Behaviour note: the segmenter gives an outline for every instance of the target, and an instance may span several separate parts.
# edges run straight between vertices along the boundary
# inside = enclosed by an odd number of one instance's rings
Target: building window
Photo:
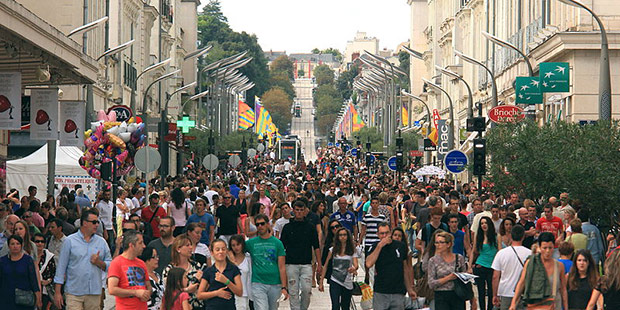
[[[125,85],[133,89],[136,89],[136,84],[137,72],[136,68],[126,61],[124,61],[124,74],[123,78],[124,84]]]

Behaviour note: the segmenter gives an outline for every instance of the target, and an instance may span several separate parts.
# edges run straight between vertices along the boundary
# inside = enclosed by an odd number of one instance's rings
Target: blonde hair
[[[172,244],[171,253],[171,264],[174,266],[178,266],[180,263],[180,256],[178,250],[180,247],[185,246],[188,242],[191,246],[193,243],[187,234],[181,234],[176,237]]]

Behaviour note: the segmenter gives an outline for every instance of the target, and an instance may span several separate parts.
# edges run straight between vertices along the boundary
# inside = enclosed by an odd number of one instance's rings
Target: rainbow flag
[[[239,114],[238,125],[240,130],[246,130],[253,126],[255,123],[255,114],[253,110],[245,103],[240,100],[239,99],[238,105],[239,103],[239,109],[238,107]]]
[[[260,136],[262,136],[268,133],[269,133],[270,124],[272,124],[272,119],[270,113],[263,107],[261,107],[257,122],[256,123],[256,133]]]
[[[354,132],[358,131],[365,126],[365,124],[361,117],[353,105],[354,104],[350,104],[350,108],[352,121],[352,131]]]
[[[401,114],[402,126],[405,127],[409,126],[409,115],[407,107],[405,103],[403,103],[401,111]]]

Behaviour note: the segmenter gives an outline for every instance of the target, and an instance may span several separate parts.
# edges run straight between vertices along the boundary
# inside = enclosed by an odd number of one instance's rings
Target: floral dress
[[[159,310],[160,308],[163,295],[164,291],[164,284],[163,279],[160,275],[155,272],[156,276],[157,274],[158,282],[153,278],[149,276],[149,278],[152,290],[152,294],[147,306],[149,310]]]
[[[53,280],[56,271],[56,266],[54,256],[51,252],[46,249],[44,249],[39,262],[40,276],[41,280]],[[52,299],[55,293],[53,281],[48,285],[42,287],[42,294],[47,295]]]
[[[195,283],[199,284],[201,279],[196,277],[196,273],[203,270],[203,265],[200,263],[190,258],[189,264],[189,268],[187,270],[188,286]],[[197,293],[190,293],[189,295],[190,297],[189,302],[192,309],[203,309],[203,302],[197,298]],[[165,267],[162,273],[163,279],[163,284],[165,288],[166,278],[167,280],[168,273],[174,266],[171,264]]]

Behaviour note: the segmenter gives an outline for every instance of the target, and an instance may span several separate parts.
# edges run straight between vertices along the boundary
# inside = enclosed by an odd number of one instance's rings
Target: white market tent
[[[445,171],[438,167],[431,165],[427,166],[425,166],[421,168],[414,172],[415,175],[419,177],[422,176],[431,176],[435,175],[441,177],[439,178],[444,178],[446,173]]]
[[[21,195],[27,195],[27,190],[30,185],[35,185],[38,189],[37,197],[42,201],[46,199],[47,185],[47,145],[43,145],[41,148],[24,158],[7,161],[7,170],[6,174],[7,180],[7,191],[12,188],[16,188]],[[78,162],[79,158],[84,154],[80,148],[71,146],[60,146],[57,140],[56,157],[56,165],[55,174],[67,176],[88,176],[87,172],[81,168]]]

